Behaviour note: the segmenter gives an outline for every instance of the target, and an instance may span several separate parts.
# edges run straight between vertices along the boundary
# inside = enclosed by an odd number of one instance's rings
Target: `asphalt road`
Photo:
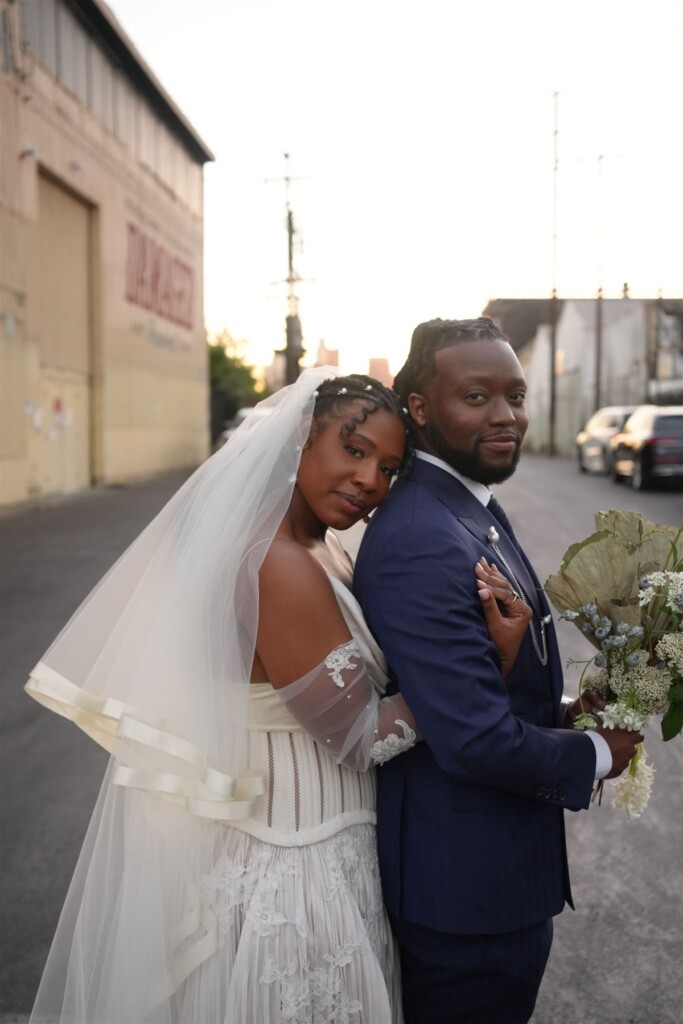
[[[22,693],[28,673],[90,590],[184,480],[182,473],[132,487],[98,489],[0,517],[0,775],[1,783],[0,888],[3,919],[0,928],[0,1021],[23,1020],[30,1009],[107,761],[107,755],[72,724],[48,712]]]
[[[605,802],[585,812],[566,814],[569,855],[575,911],[567,909],[555,922],[555,938],[532,1024],[678,1024],[681,1019],[680,977],[683,942],[683,737],[664,745],[655,724],[646,745],[657,773],[651,803],[642,817],[632,822]],[[634,492],[603,477],[578,474],[574,462],[524,456],[514,477],[495,491],[543,582],[556,569],[568,545],[593,531],[596,510],[626,508],[641,512],[652,521],[677,526],[683,521],[683,491]],[[564,659],[590,657],[592,649],[573,625],[562,621],[556,626]],[[579,672],[575,667],[565,674],[565,692],[576,696]]]
[[[21,692],[28,672],[88,591],[179,485],[184,476],[178,475],[127,488],[101,489],[0,517],[0,662],[2,817],[0,840],[3,922],[0,928],[0,1022],[26,1020],[105,766],[106,756],[72,725],[42,709]],[[566,816],[576,911],[567,910],[556,922],[554,945],[533,1024],[673,1024],[681,1019],[679,990],[683,911],[683,741],[661,744],[654,733],[647,747],[658,772],[651,804],[643,818],[630,824],[608,805]],[[677,525],[683,518],[683,491],[634,492],[603,478],[579,475],[573,462],[526,455],[514,477],[496,491],[542,579],[556,569],[567,545],[591,531],[596,509],[632,508],[659,522]],[[583,638],[567,623],[558,626],[564,656],[578,658],[586,654]],[[353,551],[361,531],[356,528],[347,535],[347,546]],[[567,674],[567,692],[575,692],[576,670]]]

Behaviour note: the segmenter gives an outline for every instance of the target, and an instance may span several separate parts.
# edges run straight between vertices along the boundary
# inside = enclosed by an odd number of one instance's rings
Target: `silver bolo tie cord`
[[[547,665],[548,655],[545,628],[553,619],[550,614],[540,618],[541,635],[539,640],[532,618],[529,622],[529,628],[533,646],[538,660],[543,666]],[[500,535],[494,526],[490,526],[487,538],[494,552],[508,572],[519,594],[523,594],[524,592],[514,572],[508,563],[499,546]]]

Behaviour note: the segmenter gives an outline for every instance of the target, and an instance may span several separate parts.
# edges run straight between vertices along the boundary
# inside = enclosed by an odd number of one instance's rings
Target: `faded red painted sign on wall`
[[[193,294],[194,278],[193,269],[152,238],[144,233],[135,224],[127,223],[126,297],[128,301],[153,312],[165,319],[186,328],[191,328],[193,323]]]

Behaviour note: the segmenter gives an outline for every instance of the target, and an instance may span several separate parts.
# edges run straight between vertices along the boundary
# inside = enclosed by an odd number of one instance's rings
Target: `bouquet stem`
[[[628,771],[629,775],[633,778],[636,776],[641,755],[642,748],[642,744],[638,744],[636,748],[636,752],[630,762]]]

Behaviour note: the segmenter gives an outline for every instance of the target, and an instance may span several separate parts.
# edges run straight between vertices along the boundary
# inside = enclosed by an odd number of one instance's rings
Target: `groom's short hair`
[[[408,358],[394,380],[394,389],[406,405],[409,393],[420,392],[425,383],[436,374],[436,352],[461,342],[494,339],[509,341],[501,330],[490,318],[482,317],[474,319],[454,320],[434,319],[418,324],[413,333]]]

